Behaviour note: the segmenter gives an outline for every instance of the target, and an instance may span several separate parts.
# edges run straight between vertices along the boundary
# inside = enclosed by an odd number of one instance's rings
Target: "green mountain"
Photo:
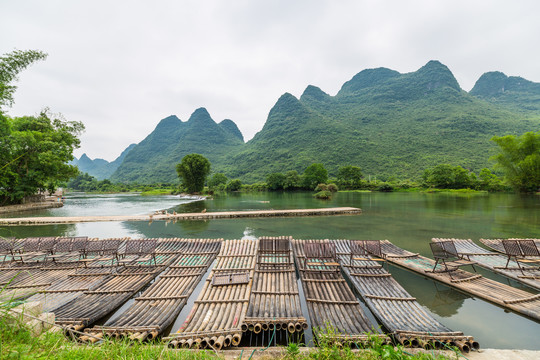
[[[213,170],[218,171],[226,156],[232,152],[235,152],[244,145],[243,136],[233,121],[225,120],[218,124],[210,116],[206,109],[200,107],[191,116],[187,122],[183,122],[173,115],[161,120],[152,133],[131,150],[117,170],[111,177],[112,181],[147,183],[163,182],[168,183],[176,183],[179,179],[174,166],[186,155],[192,153],[198,153],[203,155],[211,161]]]
[[[470,94],[496,104],[508,107],[520,112],[529,112],[540,113],[540,83],[535,83],[520,77],[508,76],[501,72],[489,72],[482,75],[470,92]]]
[[[288,93],[281,96],[271,110],[263,127],[250,141],[244,144],[242,134],[230,119],[216,124],[205,109],[197,109],[186,123],[173,116],[162,120],[151,134],[131,151],[111,178],[115,181],[171,182],[177,179],[174,167],[186,153],[199,153],[210,158],[213,172],[223,172],[230,178],[240,178],[246,182],[263,181],[270,172],[302,171],[312,163],[323,163],[333,176],[342,165],[359,165],[365,174],[383,178],[394,175],[403,178],[417,178],[429,167],[442,163],[449,163],[477,171],[490,166],[489,157],[495,152],[495,146],[490,140],[493,135],[521,134],[527,131],[537,131],[540,127],[539,84],[500,73],[488,73],[483,75],[470,93],[463,91],[449,69],[438,61],[431,61],[417,71],[404,74],[385,68],[363,70],[345,83],[335,97],[310,84],[299,99]]]
[[[129,152],[137,144],[130,144],[114,161],[110,162],[103,159],[97,158],[93,160],[89,158],[85,153],[79,159],[75,158],[71,163],[72,165],[76,165],[81,172],[90,174],[100,180],[108,178],[112,175],[123,161],[125,157]]]
[[[441,163],[449,163],[462,166],[477,171],[490,165],[488,160],[495,147],[489,140],[493,135],[518,134],[539,128],[540,122],[538,117],[489,102],[463,91],[449,69],[438,61],[431,61],[416,72],[403,74],[384,68],[364,70],[345,83],[336,96],[331,96],[314,86],[308,86],[299,100],[289,94],[284,94],[273,107],[263,128],[238,154],[232,155],[227,165],[228,175],[255,182],[271,172],[293,170],[302,171],[311,163],[322,162],[332,175],[341,166],[349,164],[360,166],[364,173],[385,177],[393,175],[400,177],[419,177],[425,168]]]

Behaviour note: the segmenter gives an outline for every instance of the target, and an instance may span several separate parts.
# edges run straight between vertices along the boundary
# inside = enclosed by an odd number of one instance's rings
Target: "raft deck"
[[[380,262],[364,258],[365,260],[351,259],[350,240],[332,240],[336,245],[338,260],[344,272],[350,279],[354,288],[361,296],[370,310],[400,344],[410,347],[441,348],[446,343],[459,346],[467,352],[470,348],[478,350],[479,346],[472,336],[466,336],[461,332],[452,330],[442,324],[431,316],[392,276],[383,266]]]
[[[506,255],[489,251],[479,246],[469,239],[437,239],[432,241],[453,241],[458,253],[465,256],[471,260],[477,262],[479,266],[509,278],[515,280],[535,289],[540,290],[540,271],[538,266],[532,266],[525,264],[520,265],[523,269],[525,273],[522,273],[515,261],[511,260],[508,265],[508,268],[505,268],[508,258]]]
[[[116,309],[138,292],[166,268],[179,254],[179,247],[183,246],[182,242],[175,240],[162,240],[156,250],[157,255],[155,259],[139,261],[135,260],[128,264],[106,267],[102,267],[104,273],[108,271],[110,275],[98,286],[91,290],[83,291],[81,295],[71,301],[51,310],[56,314],[56,323],[76,330],[80,330],[93,324]],[[97,264],[89,267],[93,268],[100,268],[98,259]]]
[[[296,274],[290,241],[291,237],[260,237],[259,242],[259,248],[257,256],[257,265],[254,276],[254,280],[247,314],[241,330],[246,331],[252,331],[257,334],[264,331],[277,329],[291,333],[300,332],[307,329],[308,325],[302,312]]]
[[[243,324],[248,307],[256,261],[256,257],[258,241],[246,240],[228,240],[223,242],[215,264],[192,310],[178,332],[169,336],[169,347],[202,348],[211,347],[217,350],[231,346],[237,346],[240,342],[242,335],[241,324]]]
[[[485,278],[478,274],[473,274],[463,270],[457,270],[452,272],[453,280],[450,276],[448,272],[432,272],[436,261],[422,256],[417,253],[413,253],[398,247],[386,239],[381,242],[382,251],[386,256],[387,261],[420,274],[438,281],[472,295],[536,320],[540,320],[540,294],[534,294]],[[437,270],[444,270],[439,264]]]
[[[325,341],[352,342],[366,342],[370,339],[368,333],[381,337],[385,341],[389,341],[386,335],[381,334],[378,324],[374,324],[369,321],[358,301],[340,272],[339,265],[328,258],[307,258],[303,246],[308,242],[315,245],[329,244],[328,240],[292,240],[293,248],[306,300],[308,311],[315,336],[318,342]]]
[[[128,337],[133,340],[142,340],[153,339],[165,330],[176,318],[186,303],[188,298],[195,289],[202,277],[214,260],[220,248],[222,239],[211,239],[189,240],[184,241],[186,246],[181,249],[181,254],[166,271],[162,273],[156,281],[136,299],[133,304],[118,317],[110,320],[103,326],[98,326],[90,329],[84,331],[94,336],[87,339],[91,341],[102,334],[117,337]]]

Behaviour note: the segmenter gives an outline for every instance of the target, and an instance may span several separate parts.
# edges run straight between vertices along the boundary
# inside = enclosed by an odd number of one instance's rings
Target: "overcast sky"
[[[345,81],[366,68],[387,67],[403,73],[415,71],[433,58],[449,67],[464,90],[469,91],[482,73],[496,70],[540,83],[540,1],[423,0],[414,1],[266,0],[206,0],[110,1],[0,0],[0,55],[14,50],[39,49],[49,54],[47,60],[35,64],[20,74],[14,105],[8,112],[11,116],[36,114],[45,106],[69,120],[82,121],[86,127],[81,146],[74,154],[113,161],[130,143],[138,143],[148,135],[162,118],[174,114],[185,122],[196,108],[206,107],[216,122],[228,118],[234,120],[247,140],[262,128],[269,111],[282,93],[289,92],[299,97],[308,84],[315,85],[334,96]]]

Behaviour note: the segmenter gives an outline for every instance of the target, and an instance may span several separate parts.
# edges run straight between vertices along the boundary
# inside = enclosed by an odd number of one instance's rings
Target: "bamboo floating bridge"
[[[95,222],[120,221],[170,221],[193,220],[227,219],[232,218],[249,218],[258,217],[262,218],[271,217],[321,216],[355,214],[359,214],[363,211],[359,208],[349,207],[340,207],[338,208],[293,209],[279,210],[234,211],[220,212],[159,214],[141,215],[127,215],[93,216],[61,217],[35,217],[13,218],[4,218],[0,219],[0,226],[37,225],[68,223]]]

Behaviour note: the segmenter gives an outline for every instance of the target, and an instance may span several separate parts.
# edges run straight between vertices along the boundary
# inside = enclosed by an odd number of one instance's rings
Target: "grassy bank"
[[[200,350],[184,350],[170,349],[163,343],[158,342],[152,343],[133,342],[126,340],[105,340],[100,343],[87,345],[76,342],[67,337],[61,332],[46,332],[38,336],[32,335],[31,331],[20,323],[14,324],[4,306],[0,306],[0,359],[85,359],[159,359],[176,360],[205,359],[270,358],[298,360],[322,360],[391,359],[448,359],[446,357],[432,353],[422,353],[412,354],[406,351],[403,347],[384,344],[380,339],[374,337],[367,346],[358,350],[353,350],[348,346],[329,341],[323,341],[318,348],[313,348],[308,351],[301,351],[298,345],[293,343],[276,353],[273,349],[267,352],[263,349],[258,350],[242,351],[240,355],[229,356],[226,351],[217,354],[212,351]],[[452,353],[452,358],[458,358],[457,353]]]

